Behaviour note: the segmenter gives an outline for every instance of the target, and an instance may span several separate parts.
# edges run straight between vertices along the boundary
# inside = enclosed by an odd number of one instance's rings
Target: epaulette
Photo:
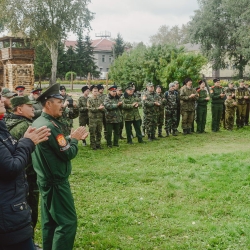
[[[60,128],[58,126],[54,121],[50,120],[51,122],[55,127]]]
[[[214,85],[210,88],[214,88],[215,86]]]
[[[195,91],[200,92],[201,89],[200,88]]]

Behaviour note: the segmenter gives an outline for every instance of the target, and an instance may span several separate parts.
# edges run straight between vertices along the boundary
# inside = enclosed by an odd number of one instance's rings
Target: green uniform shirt
[[[211,103],[214,104],[223,104],[225,100],[224,101],[224,96],[223,99],[220,95],[220,94],[224,94],[224,89],[220,86],[216,87],[218,86],[212,86],[210,91],[211,95]]]
[[[38,128],[45,126],[51,129],[51,134],[48,140],[37,145],[35,150],[32,154],[32,160],[34,168],[37,174],[38,182],[43,183],[48,183],[48,185],[62,181],[68,178],[71,172],[71,160],[77,155],[78,149],[78,141],[75,139],[71,139],[70,141],[66,138],[64,136],[61,129],[61,124],[58,120],[51,116],[46,113],[42,112],[41,116],[35,120],[32,126]]]

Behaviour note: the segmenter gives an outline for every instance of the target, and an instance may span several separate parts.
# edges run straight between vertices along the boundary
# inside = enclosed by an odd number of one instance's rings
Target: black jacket
[[[31,154],[35,147],[34,143],[30,139],[26,138],[20,139],[19,142],[13,139],[7,129],[3,120],[0,120],[0,245],[17,244],[15,243],[21,242],[31,237],[33,232],[31,224],[31,211],[26,200],[28,189],[28,185],[26,179],[25,168],[27,165]]]

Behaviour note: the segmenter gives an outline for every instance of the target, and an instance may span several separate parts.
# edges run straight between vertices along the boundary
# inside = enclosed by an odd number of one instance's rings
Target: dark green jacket
[[[210,90],[211,102],[213,104],[219,104],[223,105],[224,101],[225,101],[223,96],[223,98],[221,98],[220,94],[222,94],[223,93],[224,95],[224,89],[220,86],[218,87],[212,86]]]
[[[198,94],[198,98],[197,102],[198,106],[207,106],[208,100],[205,99],[209,96],[207,91],[205,90],[198,89],[197,92]]]
[[[129,96],[127,93],[124,93],[123,100],[123,106],[122,104],[123,110],[123,117],[124,121],[128,121],[139,120],[141,119],[139,112],[139,106],[140,106],[141,106],[141,102],[139,102],[138,101],[138,97],[137,97],[134,95]],[[138,107],[134,107],[133,104],[133,103],[138,102],[138,106]]]

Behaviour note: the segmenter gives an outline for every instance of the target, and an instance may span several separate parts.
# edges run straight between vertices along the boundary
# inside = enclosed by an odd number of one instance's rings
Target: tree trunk
[[[51,72],[50,85],[52,85],[56,83],[57,64],[58,56],[58,42],[54,42],[49,45],[46,46],[49,48],[51,55],[51,59],[52,63]]]

